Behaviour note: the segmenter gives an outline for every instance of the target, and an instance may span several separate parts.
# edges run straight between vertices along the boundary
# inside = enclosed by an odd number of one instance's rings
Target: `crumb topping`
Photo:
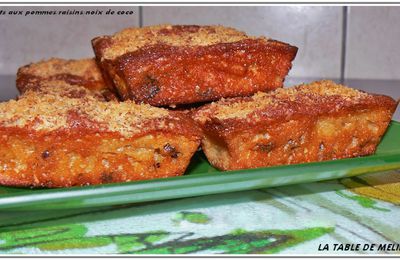
[[[95,100],[92,98],[83,98],[79,99],[60,97],[55,95],[32,92],[18,100],[13,100],[6,102],[0,104],[0,125],[7,127],[14,127],[30,129],[37,131],[51,131],[83,127],[87,129],[92,129],[101,132],[114,132],[126,137],[130,137],[134,135],[153,130],[175,130],[181,117],[175,112],[171,112],[166,109],[153,107],[146,104],[136,104],[130,101],[120,103],[114,102],[103,102]]]
[[[212,118],[219,120],[234,119],[245,119],[252,115],[256,115],[260,113],[273,110],[277,108],[286,106],[290,103],[300,106],[304,105],[319,106],[326,104],[331,97],[339,98],[343,102],[350,102],[354,103],[367,98],[373,98],[370,94],[338,84],[329,80],[324,80],[308,84],[304,84],[289,88],[281,88],[269,93],[259,92],[249,98],[224,99],[213,103],[200,110],[195,114],[196,120],[203,123]],[[260,119],[256,116],[252,120]]]
[[[101,92],[96,90],[90,90],[84,87],[77,85],[72,85],[64,81],[58,80],[51,80],[47,81],[39,81],[35,87],[29,88],[18,98],[24,98],[30,95],[38,95],[36,92],[42,93],[42,95],[51,95],[70,98],[88,98],[101,101],[106,101],[106,100]]]
[[[100,71],[94,59],[90,58],[77,60],[68,60],[57,58],[51,58],[51,59],[38,62],[27,65],[28,66],[21,67],[19,73],[31,75],[43,78],[49,78],[56,75],[68,74],[81,77],[85,79],[92,80],[96,80],[102,81],[102,76]]]
[[[111,43],[104,51],[102,59],[113,59],[126,53],[135,51],[145,46],[157,44],[159,43],[174,46],[202,46],[211,45],[219,43],[228,43],[235,42],[246,39],[253,38],[248,36],[243,32],[228,27],[218,26],[177,25],[172,25],[167,24],[163,25],[160,25],[137,28],[128,28],[121,31],[110,37]]]

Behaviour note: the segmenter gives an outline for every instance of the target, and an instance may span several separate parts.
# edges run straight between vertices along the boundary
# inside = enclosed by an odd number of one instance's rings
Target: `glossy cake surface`
[[[252,97],[221,100],[201,108],[194,113],[195,120],[201,125],[205,133],[202,146],[210,162],[220,169],[228,170],[290,164],[345,158],[373,154],[391,119],[398,103],[391,98],[386,96],[370,94],[336,84],[331,81],[321,81],[286,89],[281,89],[268,93],[258,93]]]
[[[247,96],[259,91],[267,91],[282,87],[284,79],[291,67],[291,63],[297,52],[297,48],[288,44],[261,37],[251,37],[235,29],[219,26],[173,25],[162,25],[139,28],[132,28],[126,29],[112,36],[104,36],[93,39],[92,43],[98,63],[108,79],[115,87],[122,99],[129,99],[157,106],[165,106],[210,101],[225,97]]]

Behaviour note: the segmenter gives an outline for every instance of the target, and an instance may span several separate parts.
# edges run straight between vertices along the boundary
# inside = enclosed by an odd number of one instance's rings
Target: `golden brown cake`
[[[48,60],[30,64],[19,68],[17,74],[17,87],[21,94],[28,90],[38,90],[44,86],[47,88],[53,86],[56,92],[61,82],[64,82],[63,87],[67,84],[74,86],[79,86],[87,88],[87,89],[95,92],[99,92],[108,100],[117,100],[117,96],[109,90],[94,59],[68,60],[56,58],[52,58]]]
[[[173,25],[160,25],[140,28],[129,28],[110,36],[103,36],[93,39],[92,43],[98,63],[106,76],[105,77],[116,89],[123,100],[132,100],[158,106],[186,104],[216,100],[225,97],[247,96],[260,91],[267,91],[282,87],[284,79],[291,67],[291,63],[297,52],[297,48],[285,43],[261,37],[249,37],[244,33],[231,28],[219,26]]]
[[[397,106],[397,102],[388,96],[370,94],[336,84],[331,81],[321,81],[290,88],[282,88],[269,93],[258,93],[251,97],[228,99],[207,105],[194,112],[194,118],[201,126],[205,135],[202,142],[202,148],[211,164],[222,170],[230,170],[280,165],[339,159],[373,154],[385,131]]]
[[[38,83],[37,87],[33,88],[26,88],[22,95],[18,97],[19,99],[27,96],[34,95],[39,95],[39,93],[42,95],[53,95],[62,97],[73,98],[92,98],[96,100],[104,102],[108,100],[103,94],[103,93],[97,90],[91,90],[82,86],[76,85],[72,85],[64,81],[58,80],[53,80],[49,81],[43,81]]]
[[[174,112],[144,104],[137,105],[130,101],[121,103],[97,101],[91,97],[73,98],[62,97],[33,91],[17,100],[0,103],[0,185],[44,187],[64,187],[132,181],[177,176],[183,174],[192,156],[200,144],[201,131],[190,117],[180,112]]]

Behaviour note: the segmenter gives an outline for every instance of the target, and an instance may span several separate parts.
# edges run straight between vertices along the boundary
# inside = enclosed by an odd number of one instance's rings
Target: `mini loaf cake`
[[[52,86],[57,90],[60,82],[64,82],[63,87],[67,84],[71,86],[80,86],[88,89],[88,90],[101,93],[107,100],[117,100],[117,96],[112,92],[106,84],[94,59],[68,60],[56,58],[53,58],[48,60],[30,64],[19,68],[17,74],[17,87],[21,94],[28,90],[38,90],[44,86],[48,88]]]
[[[388,96],[370,94],[336,84],[331,81],[321,81],[291,88],[281,89],[268,93],[258,93],[251,97],[228,99],[207,105],[194,112],[194,118],[201,126],[205,135],[202,142],[202,147],[209,161],[216,167],[223,170],[228,170],[290,164],[339,159],[373,154],[385,131],[397,106],[397,102]]]
[[[291,63],[297,52],[297,48],[285,43],[265,38],[249,37],[244,33],[234,29],[220,26],[173,25],[160,25],[140,28],[128,28],[112,36],[104,36],[93,39],[92,43],[98,63],[103,71],[106,79],[114,86],[123,100],[131,99],[137,102],[142,102],[157,106],[166,106],[211,101],[226,97],[248,96],[259,91],[267,91],[282,87],[283,82],[291,67]]]
[[[170,111],[144,104],[137,105],[130,101],[121,103],[115,102],[101,102],[92,97],[72,98],[32,91],[19,99],[0,103],[0,185],[44,187],[65,187],[151,179],[177,176],[183,174],[192,156],[200,144],[201,132],[192,119],[183,113]]]

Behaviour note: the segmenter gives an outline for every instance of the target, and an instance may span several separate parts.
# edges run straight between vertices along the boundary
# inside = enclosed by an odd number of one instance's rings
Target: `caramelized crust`
[[[117,100],[117,96],[110,91],[102,77],[101,73],[94,59],[67,60],[56,58],[52,58],[48,60],[30,64],[19,68],[17,74],[17,87],[21,94],[25,93],[28,90],[37,91],[44,87],[49,88],[54,87],[54,93],[59,89],[58,86],[60,85],[64,86],[61,91],[65,90],[65,86],[80,86],[95,92],[100,93],[108,100]]]
[[[124,100],[133,100],[159,106],[196,103],[215,100],[225,97],[247,96],[260,91],[267,91],[282,87],[284,79],[291,67],[291,63],[297,52],[297,48],[284,43],[264,38],[249,37],[245,34],[234,29],[220,26],[206,26],[184,25],[178,26],[163,25],[140,28],[132,28],[126,29],[112,36],[104,36],[93,39],[92,43],[98,63],[106,76],[107,80],[113,83],[120,96]]]
[[[84,97],[79,99],[62,97],[55,95],[33,92],[18,99],[0,104],[0,184],[12,186],[63,187],[120,182],[177,176],[183,174],[192,156],[199,146],[201,135],[201,131],[185,113],[170,111],[145,105],[137,105],[132,102],[117,103],[113,102],[102,102],[89,97]]]
[[[250,168],[328,160],[332,160],[373,154],[392,117],[397,105],[396,101],[387,96],[370,94],[342,86],[330,81],[321,81],[286,89],[281,89],[268,93],[258,93],[252,97],[228,99],[206,105],[193,113],[194,118],[202,126],[205,136],[202,142],[202,147],[209,161],[217,168],[227,170]]]
[[[100,101],[107,101],[108,99],[104,96],[102,92],[95,90],[90,90],[84,87],[77,85],[70,85],[64,81],[56,80],[50,81],[42,81],[34,88],[27,88],[19,98],[23,98],[27,96],[34,95],[38,95],[39,92],[42,95],[50,95],[71,98],[79,98],[77,99],[86,98],[91,98]]]

